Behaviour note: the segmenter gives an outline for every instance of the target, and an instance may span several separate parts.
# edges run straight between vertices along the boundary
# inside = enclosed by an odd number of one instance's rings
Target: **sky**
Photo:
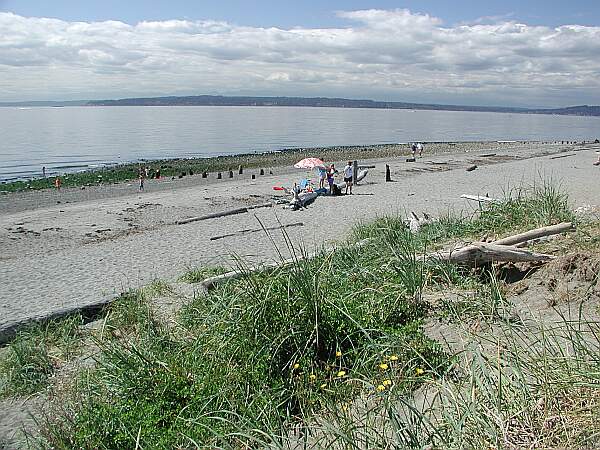
[[[173,0],[168,1],[0,0],[0,101],[101,99],[166,95],[255,95],[322,96],[430,103],[539,107],[555,107],[584,104],[600,104],[600,0],[540,1],[507,0],[335,1],[272,1],[222,0],[218,2]]]

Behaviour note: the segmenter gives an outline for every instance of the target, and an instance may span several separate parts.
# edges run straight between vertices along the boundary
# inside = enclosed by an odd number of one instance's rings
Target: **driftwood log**
[[[437,259],[453,263],[467,265],[477,265],[492,262],[545,262],[555,258],[552,255],[537,253],[522,249],[517,247],[529,241],[556,234],[572,230],[574,225],[568,221],[557,225],[543,227],[501,239],[491,243],[474,243],[448,251],[433,253],[426,256],[426,259]]]
[[[304,222],[296,222],[279,226],[263,228],[245,229],[241,230],[231,233],[220,235],[214,236],[209,239],[212,241],[217,240],[238,235],[251,233],[265,231],[270,231],[292,227],[300,226],[304,226]]]
[[[552,260],[555,256],[533,252],[512,246],[500,245],[493,243],[474,243],[469,245],[450,251],[436,253],[428,255],[428,259],[436,259],[462,265],[479,265],[494,262],[543,262]]]
[[[511,236],[495,241],[494,244],[499,245],[515,245],[532,240],[573,230],[575,226],[570,222],[564,222],[559,224],[550,226],[542,227],[519,234]]]
[[[199,221],[239,214],[245,213],[250,210],[265,207],[272,207],[272,202],[255,205],[251,205],[251,206],[233,209],[221,212],[213,213],[201,216],[193,217],[176,221],[175,223],[178,225]]]
[[[499,203],[501,201],[500,200],[492,198],[485,196],[462,194],[461,197],[462,198],[469,200],[481,202]]]

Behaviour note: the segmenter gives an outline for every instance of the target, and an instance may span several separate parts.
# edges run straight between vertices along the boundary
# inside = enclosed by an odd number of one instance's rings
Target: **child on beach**
[[[327,169],[324,167],[318,167],[319,177],[319,189],[323,189],[324,188],[324,184],[327,177]]]
[[[353,176],[353,166],[351,161],[348,161],[348,162],[344,169],[345,194],[347,195],[349,189],[349,192],[352,196]]]

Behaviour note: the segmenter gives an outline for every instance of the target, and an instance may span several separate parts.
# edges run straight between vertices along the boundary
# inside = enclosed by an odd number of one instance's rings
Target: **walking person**
[[[353,168],[352,161],[348,161],[347,165],[344,168],[345,195],[346,194],[347,195],[349,190],[350,195],[352,195],[353,177]]]
[[[411,147],[412,157],[415,158],[417,149],[417,147],[415,143],[412,143]]]

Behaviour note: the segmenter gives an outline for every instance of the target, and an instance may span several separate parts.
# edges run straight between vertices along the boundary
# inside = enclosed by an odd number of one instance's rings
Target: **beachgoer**
[[[159,166],[156,170],[156,176],[155,174],[156,179],[160,179],[160,168]]]
[[[144,183],[146,171],[142,168],[140,168],[138,178],[139,176],[139,190],[142,191],[144,190]]]
[[[149,178],[149,168],[147,167],[144,168],[145,178]]]
[[[417,148],[416,144],[414,143],[412,143],[411,147],[412,157],[414,158],[416,154]]]
[[[416,147],[416,148],[419,153],[420,158],[422,156],[423,148],[424,148],[422,143],[418,143]]]
[[[58,176],[57,176],[54,183],[57,190],[60,190],[62,182],[61,178]]]
[[[348,161],[348,162],[344,169],[345,194],[347,195],[349,189],[350,194],[352,194],[353,178],[353,168],[352,161]]]
[[[42,169],[43,178],[46,178],[46,168],[44,165]]]
[[[323,189],[324,187],[325,180],[327,179],[327,170],[324,166],[320,166],[318,167],[319,175],[319,189]]]
[[[335,181],[334,177],[337,172],[335,168],[333,162],[329,167],[327,171],[327,179],[329,186],[329,191],[330,195],[334,195],[334,181]]]

